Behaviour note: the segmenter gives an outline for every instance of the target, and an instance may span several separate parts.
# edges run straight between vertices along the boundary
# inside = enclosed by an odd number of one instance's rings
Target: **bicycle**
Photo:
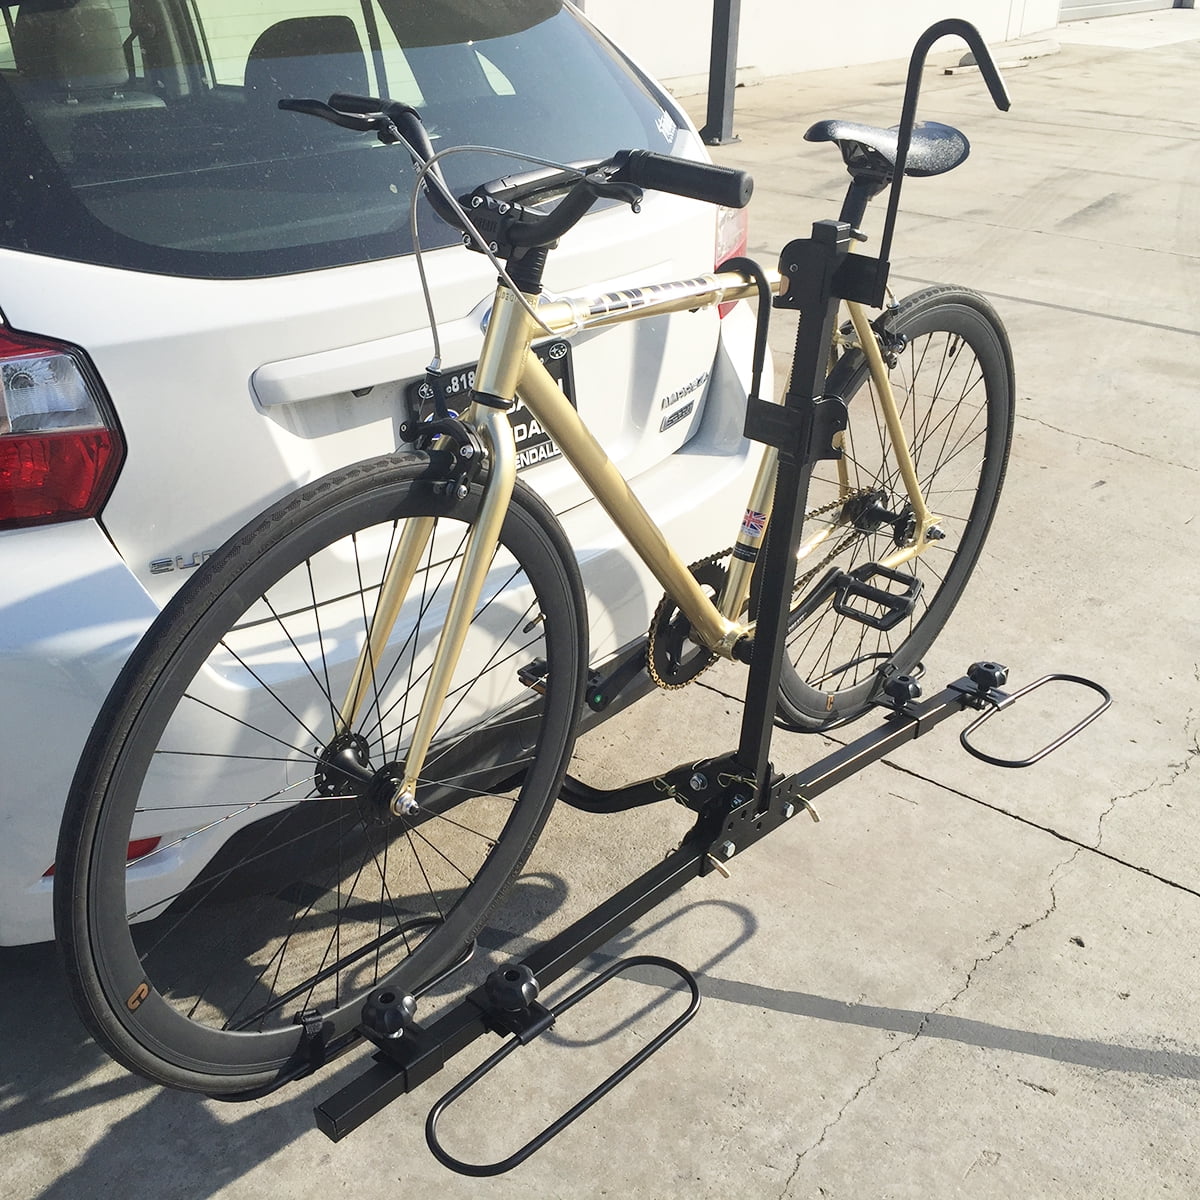
[[[524,863],[564,783],[580,711],[602,707],[645,668],[660,687],[681,687],[719,658],[749,663],[746,734],[726,766],[722,813],[773,788],[767,752],[773,715],[794,729],[819,730],[857,718],[885,697],[902,710],[920,661],[950,615],[981,551],[1003,482],[1012,431],[1013,361],[1005,329],[987,300],[964,288],[931,288],[882,307],[891,234],[903,174],[941,174],[966,158],[967,140],[949,126],[912,127],[917,93],[911,83],[899,132],[824,121],[808,136],[838,144],[852,179],[840,217],[786,250],[778,273],[739,261],[707,276],[602,295],[538,301],[547,252],[600,199],[637,205],[644,187],[740,207],[750,198],[744,173],[627,150],[599,164],[484,184],[459,201],[442,188],[438,162],[415,110],[371,97],[284,103],[409,149],[434,210],[487,248],[502,268],[467,411],[453,413],[436,368],[428,376],[433,412],[413,415],[402,431],[411,447],[337,471],[277,502],[215,552],[163,610],[120,675],[88,741],[71,791],[56,859],[55,917],[73,998],[91,1033],[123,1065],[160,1084],[235,1099],[306,1074],[361,1038],[364,1004],[386,995],[411,1016],[411,997],[452,970]],[[542,337],[752,297],[803,310],[789,392],[781,405],[750,396],[746,432],[769,445],[732,550],[687,567],[674,553],[530,347]],[[663,585],[665,596],[643,648],[589,673],[586,610],[576,557],[553,514],[517,475],[508,410],[519,395]],[[892,185],[880,256],[849,255],[870,199]],[[929,34],[960,33],[973,45],[997,105],[1008,102],[980,36],[962,22],[943,22]],[[180,877],[178,847],[197,838],[213,855],[199,875]],[[837,295],[848,298],[849,323],[837,324]],[[800,516],[817,528],[802,542]]]

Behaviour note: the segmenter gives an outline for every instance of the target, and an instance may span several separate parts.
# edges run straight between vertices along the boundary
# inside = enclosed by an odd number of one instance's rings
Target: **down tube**
[[[622,476],[563,395],[560,389],[535,354],[528,354],[517,393],[564,454],[641,559],[685,613],[707,647],[727,657],[744,629],[721,615],[662,534]]]

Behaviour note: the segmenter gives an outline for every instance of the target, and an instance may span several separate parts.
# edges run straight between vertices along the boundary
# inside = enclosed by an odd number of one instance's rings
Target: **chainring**
[[[707,648],[690,640],[692,629],[690,621],[670,596],[666,594],[657,607],[648,633],[647,668],[653,682],[661,689],[672,690],[686,686],[716,661],[717,655]],[[691,565],[689,569],[699,584],[715,599],[724,587],[726,570],[721,561],[729,556],[727,549]]]

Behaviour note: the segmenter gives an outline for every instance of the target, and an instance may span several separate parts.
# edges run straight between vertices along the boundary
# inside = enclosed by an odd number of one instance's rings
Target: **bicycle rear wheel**
[[[926,289],[902,301],[884,319],[884,351],[892,356],[890,379],[923,495],[944,535],[898,569],[923,585],[911,613],[889,630],[880,630],[835,607],[834,598],[819,587],[835,571],[850,572],[893,554],[911,531],[911,510],[862,351],[846,353],[831,372],[825,391],[847,401],[850,424],[843,438],[843,460],[817,462],[809,495],[809,512],[797,572],[778,701],[780,718],[797,729],[816,730],[862,715],[891,675],[912,672],[944,626],[967,583],[990,527],[1005,473],[1013,422],[1013,367],[1008,338],[998,316],[984,298],[969,290],[945,287]]]
[[[583,594],[573,554],[551,512],[519,480],[423,772],[416,813],[396,817],[389,807],[467,535],[478,512],[480,489],[459,501],[433,477],[424,455],[392,456],[347,468],[278,503],[225,545],[169,604],[124,669],[88,742],[70,794],[56,861],[55,921],[73,996],[92,1034],[125,1066],[161,1084],[222,1096],[263,1088],[301,1072],[308,1056],[304,1023],[333,1051],[352,1041],[365,995],[381,984],[410,991],[445,969],[464,950],[525,860],[546,818],[570,756],[585,667]],[[389,642],[371,662],[369,696],[351,729],[339,729],[338,714],[372,618],[385,567],[405,522],[428,517],[434,527]]]

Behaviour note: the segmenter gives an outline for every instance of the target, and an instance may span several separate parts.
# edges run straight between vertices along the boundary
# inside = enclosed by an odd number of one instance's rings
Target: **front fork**
[[[937,527],[938,518],[929,509],[923,497],[885,361],[863,305],[846,300],[847,309],[873,383],[876,400],[888,430],[889,439],[913,516],[912,538],[878,565],[892,569],[920,555],[937,535],[929,532]],[[760,551],[772,509],[778,451],[769,445],[763,453],[742,526],[737,538],[719,608],[724,616],[735,621],[745,608],[749,595],[754,566]],[[822,526],[802,541],[796,556],[799,564],[836,533],[837,525],[833,522]],[[835,460],[841,499],[850,499],[851,485],[845,454]],[[844,432],[835,435],[834,448],[843,450]]]
[[[490,468],[485,477],[478,515],[472,523],[404,763],[402,782],[396,788],[389,804],[395,815],[411,815],[417,811],[417,786],[485,580],[497,548],[516,477],[516,447],[512,428],[505,411],[475,404],[464,418],[479,431],[490,455]],[[339,733],[351,730],[373,685],[374,667],[386,645],[435,528],[435,518],[411,518],[405,526],[385,574],[370,629],[339,715]]]

